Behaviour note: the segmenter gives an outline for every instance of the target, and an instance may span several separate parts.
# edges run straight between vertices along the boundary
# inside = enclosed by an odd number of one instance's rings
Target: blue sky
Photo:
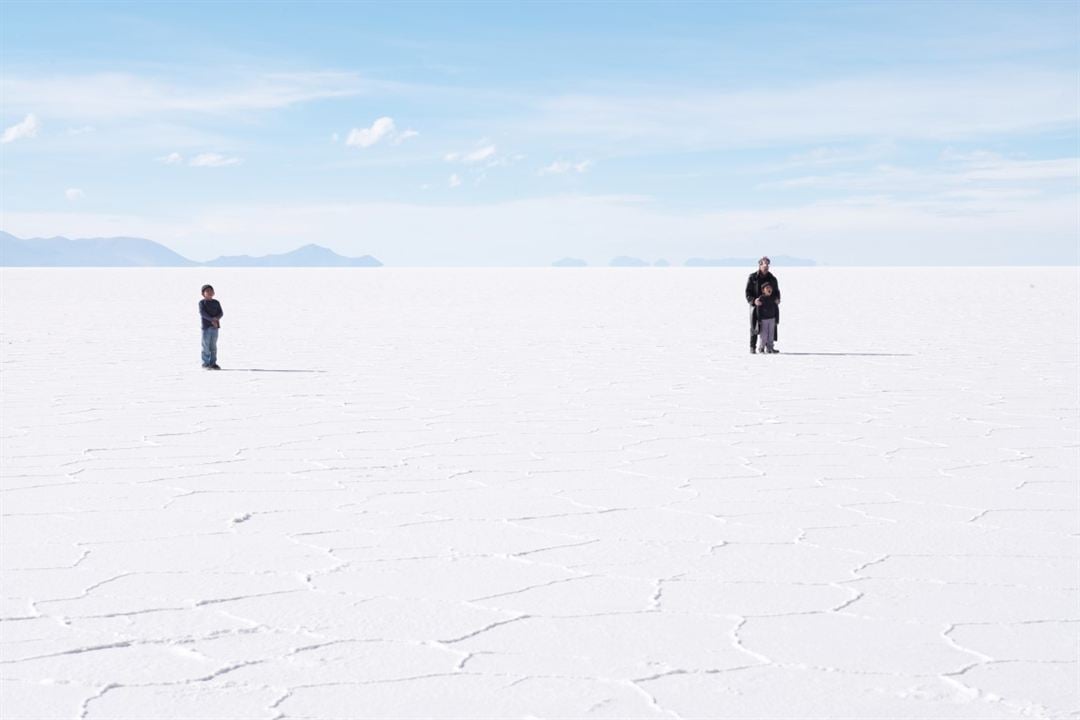
[[[603,265],[617,254],[682,263],[686,258],[793,254],[836,265],[1076,263],[1080,254],[1080,8],[1076,3],[458,3],[367,4],[347,2],[5,3],[0,4],[0,228],[21,236],[140,236],[157,240],[194,259],[281,252],[312,241],[348,255],[372,254],[392,265],[544,265],[567,255]]]

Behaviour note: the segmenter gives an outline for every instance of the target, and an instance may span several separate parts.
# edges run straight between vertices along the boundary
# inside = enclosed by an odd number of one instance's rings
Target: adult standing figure
[[[745,295],[750,308],[750,322],[751,326],[750,345],[750,350],[752,354],[756,353],[756,349],[759,332],[759,321],[757,309],[761,304],[759,299],[762,294],[762,287],[767,283],[771,285],[776,304],[780,304],[780,290],[777,279],[770,271],[770,259],[766,256],[759,258],[758,270],[750,274],[746,286]],[[779,315],[777,314],[777,326],[779,323]]]

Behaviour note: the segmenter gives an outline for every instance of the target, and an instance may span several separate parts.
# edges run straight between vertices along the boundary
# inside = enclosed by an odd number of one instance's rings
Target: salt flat
[[[743,287],[748,269],[373,269],[2,270],[2,497],[1,716],[15,718],[794,718],[991,718],[1079,716],[1080,283],[1076,269],[776,269],[784,293],[777,356],[749,355]],[[198,288],[213,282],[224,309],[219,373],[199,369]]]

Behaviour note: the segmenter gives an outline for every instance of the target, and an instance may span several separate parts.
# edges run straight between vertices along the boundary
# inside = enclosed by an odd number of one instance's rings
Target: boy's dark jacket
[[[775,295],[763,295],[759,298],[761,305],[757,307],[758,320],[774,319],[778,318],[779,309],[775,300]]]
[[[203,299],[199,301],[199,310],[202,322],[202,329],[213,327],[211,320],[220,319],[223,315],[223,311],[219,302],[215,299]]]
[[[780,300],[780,289],[776,279],[771,272],[767,272],[763,275],[756,271],[750,274],[748,279],[745,292],[746,300],[750,305],[750,315],[751,333],[755,336],[759,334],[758,322],[759,318],[758,307],[753,304],[754,300],[762,296],[762,286],[767,283],[773,287],[773,300]],[[779,308],[776,307],[776,320],[779,325]]]

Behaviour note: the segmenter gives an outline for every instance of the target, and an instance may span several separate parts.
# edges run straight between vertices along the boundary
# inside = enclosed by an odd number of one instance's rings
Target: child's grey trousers
[[[769,351],[773,350],[773,344],[775,340],[776,328],[776,318],[762,319],[759,322],[759,339],[760,349]]]

